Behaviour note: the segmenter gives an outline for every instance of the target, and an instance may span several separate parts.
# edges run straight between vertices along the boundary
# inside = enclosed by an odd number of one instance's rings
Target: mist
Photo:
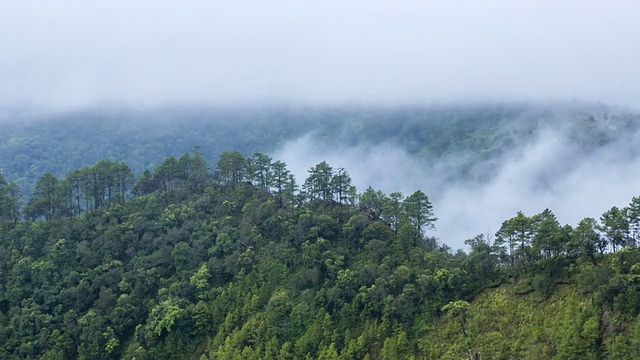
[[[50,3],[28,0],[3,4],[0,16],[0,107],[33,107],[53,110],[108,106],[152,107],[173,104],[237,105],[250,104],[430,104],[436,102],[569,100],[580,99],[634,106],[640,105],[640,83],[637,79],[640,54],[636,36],[640,31],[640,4],[632,1],[474,1],[468,0],[419,2],[378,0],[289,2],[283,1],[136,1],[125,4],[102,1],[63,0]]]
[[[456,165],[449,159],[439,159],[433,163],[409,154],[401,144],[388,143],[351,146],[331,146],[312,132],[284,145],[273,156],[286,162],[301,184],[308,175],[307,170],[325,159],[333,168],[343,167],[347,170],[360,194],[369,186],[388,194],[400,190],[406,197],[417,190],[422,190],[429,196],[434,206],[436,230],[428,233],[453,249],[466,248],[463,241],[479,234],[494,235],[503,222],[522,210],[529,217],[549,208],[555,213],[561,223],[574,226],[585,217],[598,218],[613,206],[623,207],[629,204],[632,197],[640,195],[637,180],[640,176],[640,144],[635,132],[589,152],[580,149],[569,138],[570,132],[559,124],[555,126],[545,124],[534,137],[519,144],[512,150],[475,164],[478,169],[489,174],[486,180],[460,178],[452,180],[450,176]]]
[[[578,99],[640,108],[640,84],[638,80],[640,17],[640,3],[629,1],[478,1],[466,0],[421,2],[378,0],[289,2],[285,1],[136,1],[125,4],[102,1],[63,0],[49,3],[27,0],[4,4],[0,16],[0,122],[18,121],[29,116],[80,109],[155,109],[168,107],[229,106],[379,106],[564,101]],[[638,143],[625,139],[585,155],[566,144],[566,132],[550,127],[513,151],[474,165],[475,169],[492,175],[481,181],[451,178],[452,158],[429,163],[412,155],[395,142],[337,147],[325,143],[312,132],[286,144],[274,157],[284,160],[302,182],[308,169],[324,159],[334,166],[347,168],[360,191],[370,185],[385,192],[401,191],[408,195],[419,188],[432,198],[439,218],[436,236],[452,247],[460,247],[467,237],[495,230],[520,209],[530,215],[550,207],[564,223],[574,224],[584,216],[598,217],[607,207],[625,205],[635,193],[633,182],[640,170],[638,157],[619,154],[637,154]]]

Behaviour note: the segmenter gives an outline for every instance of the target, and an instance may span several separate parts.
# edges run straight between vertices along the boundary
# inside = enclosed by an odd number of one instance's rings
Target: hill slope
[[[224,153],[215,175],[202,173],[206,166],[166,172],[176,160],[166,159],[149,178],[138,179],[135,196],[128,200],[101,189],[102,195],[81,192],[79,204],[55,195],[55,208],[32,206],[37,221],[21,221],[0,212],[0,357],[8,359],[117,359],[201,358],[208,359],[314,358],[331,359],[461,358],[478,352],[485,358],[631,358],[640,340],[636,318],[640,312],[640,250],[635,249],[637,218],[618,215],[631,214],[637,199],[623,212],[604,214],[600,224],[586,219],[575,227],[561,227],[550,211],[530,217],[520,213],[505,222],[492,243],[481,235],[467,241],[472,251],[453,253],[426,233],[436,220],[427,196],[419,191],[406,197],[368,189],[357,196],[339,193],[349,174],[322,163],[311,169],[302,191],[278,189],[275,182],[265,185],[259,181],[260,166],[252,173],[226,162],[239,158],[233,153]],[[200,164],[197,156],[182,158],[177,164]],[[47,192],[37,193],[29,205],[40,204]],[[334,176],[330,182],[323,182],[323,170]],[[83,208],[84,201],[98,209]],[[69,206],[79,211],[59,210]]]
[[[128,164],[137,175],[160,164],[166,157],[180,155],[198,146],[208,161],[214,163],[222,152],[237,150],[248,156],[255,151],[272,154],[284,145],[310,133],[318,145],[330,147],[376,146],[382,143],[392,144],[421,160],[427,168],[437,163],[447,164],[447,181],[465,179],[482,180],[491,176],[502,154],[520,149],[545,128],[568,129],[574,142],[587,150],[607,143],[637,129],[639,116],[599,104],[564,104],[535,105],[519,104],[386,108],[343,107],[339,108],[252,107],[219,109],[203,108],[176,108],[141,110],[121,109],[96,109],[48,115],[3,114],[0,135],[0,170],[6,178],[19,184],[27,198],[33,191],[36,179],[49,171],[60,177],[73,170],[107,159],[122,161]]]

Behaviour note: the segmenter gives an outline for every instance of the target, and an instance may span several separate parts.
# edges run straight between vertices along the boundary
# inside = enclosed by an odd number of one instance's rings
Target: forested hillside
[[[464,178],[471,181],[489,179],[494,173],[493,167],[484,165],[498,162],[501,155],[520,149],[544,129],[551,128],[568,132],[571,142],[587,152],[635,131],[640,123],[640,117],[636,114],[599,104],[581,103],[539,105],[511,104],[452,106],[372,108],[367,107],[177,108],[141,110],[96,109],[48,115],[3,114],[0,124],[0,170],[7,179],[16,182],[27,198],[32,193],[37,179],[48,171],[59,177],[71,171],[105,160],[126,162],[137,176],[161,163],[168,156],[178,157],[198,146],[206,160],[214,164],[223,151],[239,151],[247,156],[255,151],[271,154],[288,142],[310,133],[318,144],[331,147],[394,144],[420,159],[426,169],[436,163],[447,164],[447,179],[452,181]]]
[[[305,181],[296,181],[284,163],[258,152],[248,157],[237,151],[222,151],[213,173],[199,148],[178,157],[168,157],[137,177],[126,162],[108,159],[58,175],[47,172],[38,178],[33,192],[21,209],[17,184],[0,177],[0,358],[7,359],[181,359],[282,359],[315,358],[322,359],[485,358],[629,359],[640,353],[640,296],[638,239],[640,235],[640,198],[615,206],[598,218],[585,218],[577,224],[561,225],[550,209],[537,214],[516,213],[494,234],[479,235],[467,241],[470,252],[454,251],[432,238],[431,228],[437,223],[438,211],[424,192],[385,194],[373,188],[356,191],[347,170],[322,162],[310,168]]]

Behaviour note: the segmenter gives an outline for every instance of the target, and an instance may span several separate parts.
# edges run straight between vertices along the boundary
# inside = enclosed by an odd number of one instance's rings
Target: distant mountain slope
[[[527,104],[385,108],[327,108],[307,107],[209,109],[205,108],[175,108],[148,110],[90,110],[51,115],[23,116],[17,121],[11,121],[11,114],[5,114],[0,133],[0,168],[7,179],[18,182],[28,197],[38,176],[50,171],[59,176],[74,169],[108,158],[127,162],[136,174],[156,165],[166,156],[177,156],[198,146],[210,163],[226,150],[239,150],[247,155],[255,151],[271,153],[286,143],[312,131],[315,141],[328,146],[353,146],[384,143],[395,143],[429,164],[446,162],[451,165],[448,170],[452,179],[462,176],[480,179],[490,176],[491,171],[477,165],[497,161],[500,154],[519,148],[541,129],[547,127],[561,128],[571,132],[572,139],[586,149],[604,144],[638,127],[638,115],[621,114],[619,110],[596,104],[572,104],[531,105]]]

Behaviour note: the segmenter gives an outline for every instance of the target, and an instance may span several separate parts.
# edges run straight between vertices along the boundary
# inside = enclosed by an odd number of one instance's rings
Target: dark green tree
[[[8,224],[12,226],[16,224],[20,218],[20,205],[19,205],[21,196],[18,185],[13,182],[7,182],[1,172],[0,175],[0,223]]]
[[[593,261],[597,251],[604,252],[607,246],[607,242],[598,232],[598,225],[596,220],[592,218],[583,218],[572,232],[570,241],[567,246],[567,251],[570,256],[576,257],[585,255],[591,257]]]
[[[333,168],[327,163],[324,161],[308,170],[309,175],[303,186],[304,193],[308,200],[312,202],[319,200],[325,201],[332,200],[334,193],[334,186],[332,186],[333,174]]]
[[[273,177],[272,162],[272,158],[267,155],[257,152],[252,155],[252,160],[253,168],[252,170],[256,185],[261,188],[267,189],[271,186],[270,182]]]
[[[382,219],[388,222],[393,230],[397,234],[400,227],[400,222],[403,215],[403,201],[404,195],[400,192],[392,192],[389,196],[389,198],[385,200],[382,211],[383,214]]]
[[[206,160],[200,151],[200,149],[197,145],[192,151],[192,155],[188,153],[183,154],[178,160],[178,164],[180,168],[180,173],[178,177],[180,182],[180,186],[196,193],[202,193],[203,190],[210,177],[209,172],[209,168]]]
[[[534,216],[532,220],[533,228],[533,234],[532,245],[535,253],[547,258],[551,258],[555,257],[561,253],[568,239],[563,235],[565,235],[554,213],[550,209],[546,209],[541,213]]]
[[[87,195],[84,191],[85,187],[85,183],[87,180],[87,175],[85,169],[79,169],[70,172],[66,175],[65,180],[70,191],[71,202],[73,203],[71,210],[72,215],[76,216],[80,215],[87,209],[83,207],[83,200]]]
[[[159,184],[164,191],[171,193],[177,188],[181,173],[181,169],[180,165],[175,157],[169,157],[164,160],[162,164],[155,169],[154,176],[154,181]]]
[[[36,219],[42,217],[49,222],[55,216],[60,209],[61,206],[59,181],[57,177],[50,172],[47,172],[37,181],[33,196],[26,205],[25,212],[28,217],[32,219]]]
[[[159,189],[158,183],[152,174],[149,170],[145,170],[140,177],[134,186],[132,191],[134,195],[138,196],[142,196],[150,194],[155,191]]]
[[[340,203],[344,204],[349,203],[349,199],[354,191],[352,190],[353,186],[351,183],[351,178],[348,173],[344,168],[339,168],[335,170],[335,171],[331,181],[332,192],[334,193],[335,200]]]
[[[626,215],[629,226],[629,245],[633,247],[637,247],[640,240],[640,197],[633,197],[627,209]]]
[[[113,178],[115,190],[114,202],[121,205],[125,202],[135,182],[135,177],[132,172],[128,165],[122,162],[117,162],[112,165]]]
[[[277,161],[272,164],[272,170],[270,174],[271,180],[270,178],[269,182],[272,188],[275,193],[276,197],[279,207],[283,207],[283,200],[285,196],[285,189],[289,181],[290,171],[286,168],[286,164],[281,161]]]
[[[217,164],[216,176],[220,182],[241,182],[246,180],[247,174],[247,160],[242,153],[235,151],[230,152],[226,151],[220,155],[220,158]]]
[[[363,193],[359,195],[358,200],[358,205],[360,209],[370,211],[373,216],[377,218],[382,218],[384,215],[384,208],[385,204],[388,200],[382,191],[378,190],[374,190],[370,185]]]
[[[614,206],[603,214],[600,219],[599,229],[610,244],[614,252],[619,248],[625,247],[628,242],[627,233],[628,235],[629,225],[625,211]]]
[[[504,247],[507,253],[508,258],[511,265],[515,265],[517,240],[518,240],[517,235],[516,229],[513,225],[513,222],[510,220],[505,220],[501,225],[500,229],[496,232],[495,237],[495,243],[497,246]]]
[[[532,240],[534,233],[534,219],[526,216],[522,211],[518,211],[517,216],[511,219],[511,225],[515,231],[517,240],[520,244],[518,251],[523,255],[526,254],[527,250],[532,244]]]
[[[403,200],[402,207],[405,214],[417,233],[424,235],[425,230],[435,229],[434,223],[437,219],[433,213],[433,207],[427,195],[418,190]]]

